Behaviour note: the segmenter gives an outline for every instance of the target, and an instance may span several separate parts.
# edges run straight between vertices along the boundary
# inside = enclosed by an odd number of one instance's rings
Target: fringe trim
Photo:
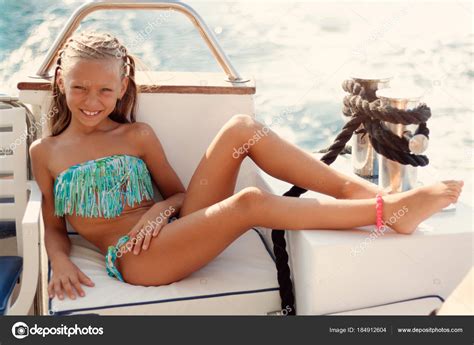
[[[62,216],[66,214],[88,217],[96,217],[113,218],[119,216],[124,209],[125,203],[132,207],[145,199],[149,200],[153,199],[153,188],[149,172],[144,161],[137,157],[126,155],[114,155],[89,161],[72,166],[58,175],[54,185],[55,205],[55,216]]]

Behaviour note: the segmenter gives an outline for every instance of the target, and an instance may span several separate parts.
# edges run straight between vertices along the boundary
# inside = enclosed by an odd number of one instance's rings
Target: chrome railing
[[[66,41],[75,31],[83,19],[88,15],[96,11],[103,10],[144,10],[148,9],[159,10],[173,10],[181,13],[188,17],[197,29],[216,60],[228,77],[228,80],[232,82],[245,82],[233,66],[220,46],[212,32],[207,26],[203,20],[195,10],[186,4],[180,2],[166,1],[157,2],[150,0],[151,1],[134,2],[131,0],[126,1],[96,0],[81,6],[72,14],[65,26],[54,42],[36,74],[42,77],[50,77],[49,72],[54,62],[56,55]]]

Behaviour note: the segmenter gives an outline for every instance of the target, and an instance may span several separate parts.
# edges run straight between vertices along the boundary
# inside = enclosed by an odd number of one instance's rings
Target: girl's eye
[[[103,88],[102,91],[106,92],[110,92],[113,90],[108,88]]]
[[[85,87],[79,86],[73,86],[74,89],[85,90]]]

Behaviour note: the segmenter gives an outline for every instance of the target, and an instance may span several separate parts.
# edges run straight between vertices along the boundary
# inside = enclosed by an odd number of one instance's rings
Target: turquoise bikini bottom
[[[117,258],[122,256],[131,250],[124,245],[131,239],[128,235],[120,237],[115,246],[109,246],[105,258],[106,272],[110,277],[118,279],[119,281],[124,282],[123,278],[121,274],[115,265]],[[169,224],[178,218],[174,217],[168,220]]]

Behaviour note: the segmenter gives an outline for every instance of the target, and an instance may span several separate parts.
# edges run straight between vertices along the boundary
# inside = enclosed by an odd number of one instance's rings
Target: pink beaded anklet
[[[383,225],[383,200],[381,195],[377,193],[376,198],[376,229],[379,233]]]

